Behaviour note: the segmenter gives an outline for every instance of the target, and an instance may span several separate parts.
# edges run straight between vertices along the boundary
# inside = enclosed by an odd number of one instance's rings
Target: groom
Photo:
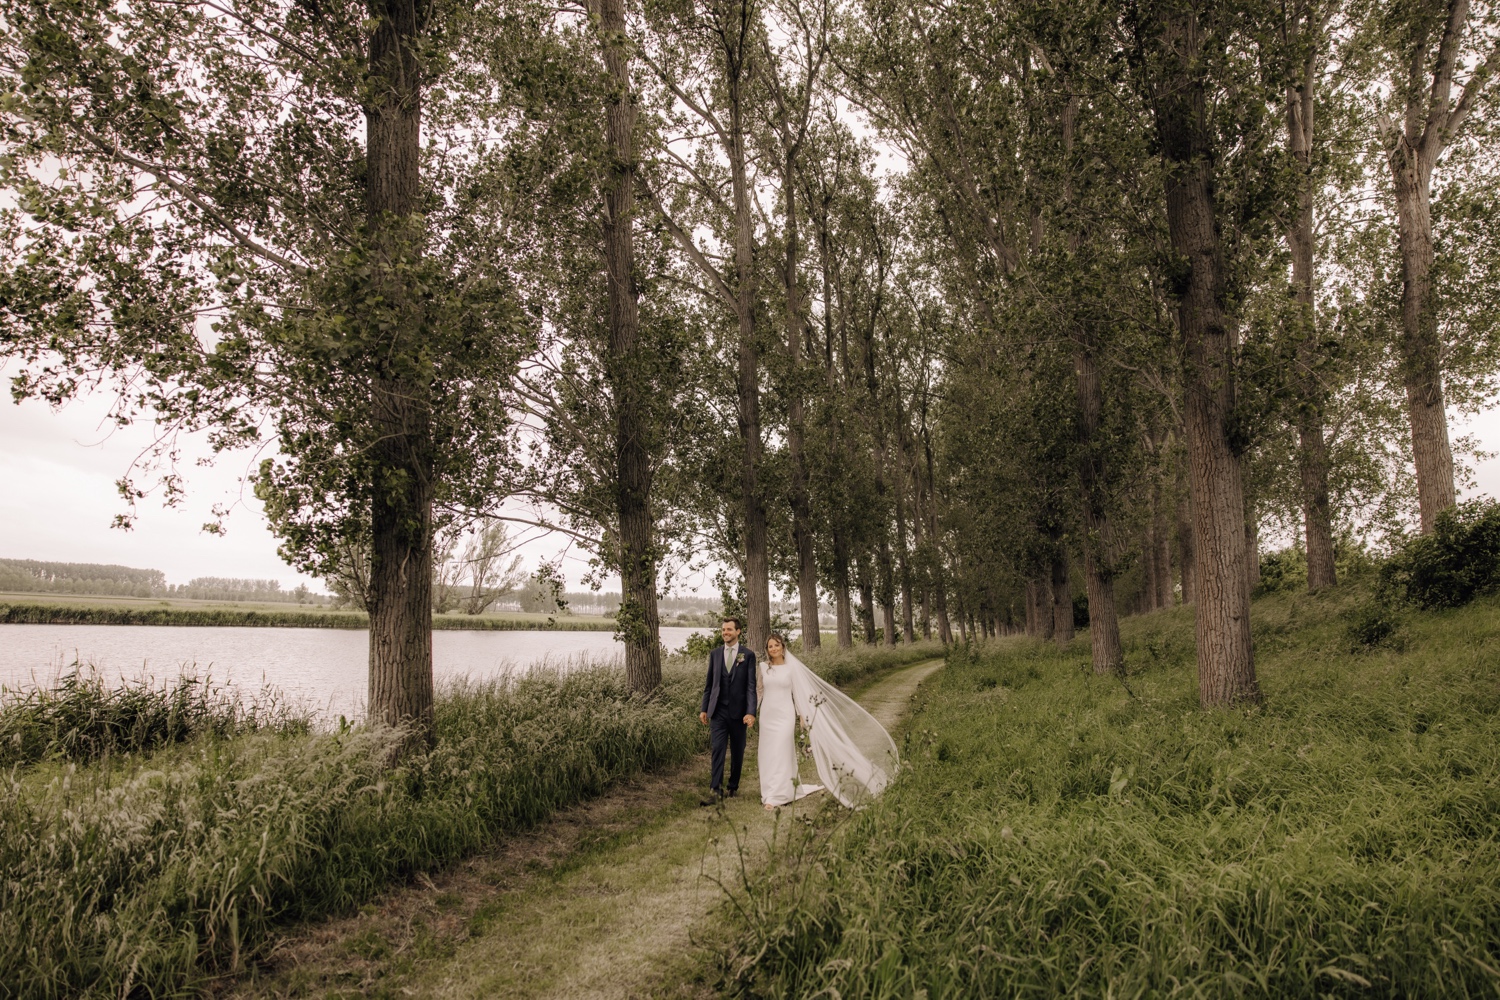
[[[699,718],[701,723],[710,727],[712,762],[710,798],[703,803],[710,804],[726,795],[723,780],[726,747],[730,752],[730,771],[727,788],[729,797],[737,794],[744,754],[747,727],[754,725],[756,708],[756,660],[754,652],[739,644],[741,631],[738,618],[723,618],[721,630],[723,645],[711,651]]]

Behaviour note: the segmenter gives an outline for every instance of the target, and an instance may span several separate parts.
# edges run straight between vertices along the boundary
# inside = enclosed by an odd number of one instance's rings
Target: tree
[[[1377,119],[1386,154],[1395,199],[1401,259],[1401,336],[1399,340],[1423,534],[1432,532],[1438,513],[1455,504],[1453,461],[1447,426],[1443,389],[1443,361],[1433,280],[1434,256],[1431,195],[1433,173],[1444,152],[1459,138],[1490,78],[1493,66],[1500,57],[1500,40],[1473,37],[1470,0],[1448,0],[1443,4],[1397,2],[1382,27],[1393,43],[1388,50],[1395,115],[1382,110]],[[1467,54],[1484,41],[1489,42],[1455,100],[1452,95]]]
[[[430,623],[434,508],[483,509],[508,466],[506,388],[531,330],[516,308],[491,206],[478,203],[468,181],[485,146],[467,140],[495,123],[492,104],[436,87],[486,47],[506,44],[507,23],[489,8],[397,0],[372,4],[282,5],[255,0],[229,8],[196,3],[121,7],[92,0],[63,8],[35,1],[8,8],[3,38],[6,81],[4,182],[19,206],[4,215],[4,355],[23,362],[13,389],[56,402],[112,379],[120,388],[116,419],[155,418],[168,460],[176,434],[205,429],[216,450],[259,444],[267,427],[276,453],[261,464],[254,483],[289,563],[328,576],[352,548],[371,553],[365,598],[370,614],[370,720],[410,728],[414,746],[430,737],[433,706]],[[165,477],[170,499],[181,486],[170,468]]]
[[[1256,107],[1250,104],[1246,119],[1232,123],[1231,140],[1225,141],[1210,113],[1210,91],[1216,101],[1236,89],[1229,49],[1241,11],[1182,0],[1143,4],[1131,12],[1137,44],[1142,95],[1152,111],[1164,174],[1166,213],[1173,254],[1171,279],[1183,356],[1183,394],[1194,527],[1196,626],[1200,702],[1206,706],[1260,700],[1251,642],[1244,491],[1240,456],[1246,446],[1236,409],[1235,318],[1224,308],[1232,297],[1230,226],[1221,203],[1217,172],[1223,169],[1226,149],[1240,146],[1247,157],[1258,153]]]

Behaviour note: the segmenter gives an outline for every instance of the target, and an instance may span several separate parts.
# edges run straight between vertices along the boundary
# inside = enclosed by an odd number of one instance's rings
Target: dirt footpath
[[[739,796],[714,809],[696,805],[707,783],[707,756],[684,768],[625,783],[600,798],[564,811],[534,832],[512,838],[434,878],[387,894],[352,917],[301,931],[283,941],[268,969],[238,984],[235,996],[491,998],[495,997],[620,998],[694,994],[690,979],[704,943],[715,937],[717,908],[726,898],[722,886],[740,883],[743,867],[762,864],[779,817],[760,806],[752,734]],[[898,722],[922,681],[942,665],[939,660],[895,670],[867,688],[858,700],[889,729]],[[780,810],[780,824],[819,806],[818,795]]]

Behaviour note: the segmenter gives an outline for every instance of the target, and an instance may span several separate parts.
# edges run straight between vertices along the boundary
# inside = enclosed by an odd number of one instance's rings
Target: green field
[[[889,793],[851,822],[826,831],[802,864],[750,885],[737,911],[748,916],[719,968],[746,970],[732,988],[758,996],[930,997],[1015,996],[1493,997],[1500,994],[1500,599],[1489,597],[1457,611],[1400,613],[1401,627],[1378,648],[1363,647],[1353,635],[1368,596],[1357,585],[1319,596],[1277,595],[1255,602],[1253,622],[1264,707],[1204,712],[1197,704],[1192,609],[1182,608],[1125,619],[1129,680],[1091,674],[1086,636],[1064,649],[1016,637],[954,652],[924,690],[905,748],[906,772]]]
[[[367,627],[368,618],[363,612],[274,602],[234,602],[0,592],[0,623],[19,623],[305,627],[360,629]],[[492,612],[479,615],[451,614],[433,616],[434,629],[611,631],[616,627],[612,618],[588,615],[549,615],[520,612]]]

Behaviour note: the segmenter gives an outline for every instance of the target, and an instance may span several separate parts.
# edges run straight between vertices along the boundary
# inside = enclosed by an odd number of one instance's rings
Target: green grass
[[[1279,595],[1256,602],[1253,618],[1264,708],[1205,712],[1197,707],[1190,608],[1125,621],[1130,686],[1088,672],[1086,636],[1064,651],[1014,638],[956,654],[930,682],[906,740],[904,774],[882,800],[830,833],[799,869],[747,886],[740,949],[724,959],[752,996],[1059,996],[1497,996],[1500,984],[1500,601],[1490,599],[1456,611],[1405,616],[1402,646],[1354,652],[1348,623],[1367,596],[1355,587],[1319,597]]]
[[[88,675],[70,676],[55,690],[15,696],[0,708],[6,767],[0,778],[0,994],[35,998],[190,995],[261,956],[278,924],[352,910],[395,880],[450,862],[637,772],[683,763],[707,744],[695,714],[702,681],[701,663],[677,658],[666,665],[662,696],[648,701],[628,696],[617,666],[539,672],[514,681],[458,683],[439,693],[434,751],[387,768],[398,734],[358,729],[319,733],[266,699],[243,704],[201,681],[110,690]],[[863,678],[911,652],[868,649],[834,655],[814,666],[837,678]]]
[[[271,627],[368,629],[368,615],[355,611],[290,610],[225,606],[189,607],[89,603],[45,604],[20,601],[0,604],[0,624],[68,624]],[[590,617],[531,615],[520,613],[470,615],[461,614],[433,615],[432,623],[435,630],[507,630],[614,631],[614,620]]]
[[[464,855],[506,831],[524,827],[630,773],[687,760],[702,741],[694,715],[679,701],[629,699],[617,670],[598,669],[501,683],[465,684],[445,691],[437,708],[437,749],[392,771],[383,766],[396,742],[392,733],[356,730],[298,735],[262,731],[225,740],[206,735],[152,755],[110,759],[89,767],[53,762],[0,775],[0,982],[25,997],[158,996],[186,993],[256,957],[276,923],[348,910],[396,879]]]

